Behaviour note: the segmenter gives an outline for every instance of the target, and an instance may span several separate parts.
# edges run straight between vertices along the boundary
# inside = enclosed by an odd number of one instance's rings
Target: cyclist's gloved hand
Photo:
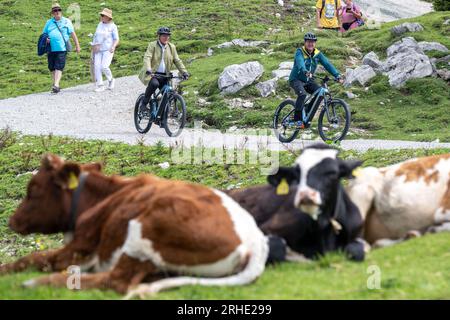
[[[344,83],[344,79],[340,76],[336,77],[335,76],[335,81],[340,83],[343,84]]]
[[[184,72],[182,75],[182,77],[184,80],[188,80],[190,76],[188,72]]]
[[[152,70],[150,69],[149,68],[146,72],[146,75],[151,75],[152,74]]]
[[[306,77],[309,79],[313,77],[313,74],[310,72],[306,72]]]

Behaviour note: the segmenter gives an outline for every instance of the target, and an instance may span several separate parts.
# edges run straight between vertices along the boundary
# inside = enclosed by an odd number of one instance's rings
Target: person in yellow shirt
[[[339,30],[340,26],[340,22],[338,13],[338,9],[341,8],[341,0],[317,0],[316,6],[317,22],[317,27],[322,29],[326,29]]]

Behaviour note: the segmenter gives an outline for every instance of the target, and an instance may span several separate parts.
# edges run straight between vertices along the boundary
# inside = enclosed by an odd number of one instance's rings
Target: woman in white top
[[[108,80],[108,84],[107,88],[111,90],[114,88],[115,81],[112,74],[110,67],[116,47],[119,43],[119,36],[117,27],[113,21],[112,10],[106,8],[100,13],[101,21],[98,25],[93,39],[92,46],[94,60],[94,64],[96,88],[96,92],[104,91],[106,89],[103,85],[103,79],[102,74],[104,74]]]

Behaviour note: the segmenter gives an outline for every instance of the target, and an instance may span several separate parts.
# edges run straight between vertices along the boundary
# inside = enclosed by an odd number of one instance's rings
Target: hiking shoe
[[[102,92],[106,90],[107,89],[103,86],[96,86],[95,90],[93,91],[98,92]]]
[[[109,90],[113,90],[115,86],[115,80],[114,78],[110,81],[108,81],[108,88]]]
[[[53,86],[51,92],[51,94],[57,94],[61,91],[59,87],[55,86]]]

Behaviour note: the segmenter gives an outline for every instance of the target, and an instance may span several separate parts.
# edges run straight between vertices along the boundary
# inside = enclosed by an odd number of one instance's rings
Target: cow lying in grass
[[[98,165],[79,165],[75,163],[66,163],[56,156],[45,156],[38,172],[29,183],[26,196],[10,220],[10,227],[21,234],[66,232],[73,234],[72,240],[59,250],[34,253],[10,264],[0,266],[0,273],[17,272],[33,267],[42,271],[62,271],[72,265],[81,265],[83,270],[96,272],[81,276],[81,289],[91,288],[112,289],[122,293],[129,292],[129,296],[155,293],[164,289],[186,285],[241,285],[250,283],[259,277],[263,272],[268,253],[267,239],[258,228],[252,216],[228,196],[219,191],[202,186],[179,181],[171,181],[148,175],[132,178],[108,177],[102,174]],[[27,286],[51,285],[56,286],[66,286],[67,276],[60,272],[25,282]],[[163,279],[169,274],[175,277]]]
[[[367,241],[376,247],[380,247],[396,243],[410,236],[419,235],[426,232],[450,231],[450,154],[444,154],[405,161],[401,163],[383,168],[368,167],[357,171],[355,179],[350,182],[347,191],[352,201],[356,204],[365,220],[364,236]]]
[[[250,188],[243,190],[232,190],[228,194],[254,216],[258,224],[264,233],[278,236],[284,239],[290,249],[302,254],[309,259],[330,251],[343,250],[351,259],[359,261],[364,260],[364,242],[360,237],[362,233],[363,221],[357,207],[350,201],[341,184],[341,178],[352,178],[352,171],[362,163],[358,161],[344,161],[336,157],[338,151],[325,145],[315,145],[305,149],[297,159],[294,167],[286,168],[280,168],[276,174],[268,177],[269,185]]]

